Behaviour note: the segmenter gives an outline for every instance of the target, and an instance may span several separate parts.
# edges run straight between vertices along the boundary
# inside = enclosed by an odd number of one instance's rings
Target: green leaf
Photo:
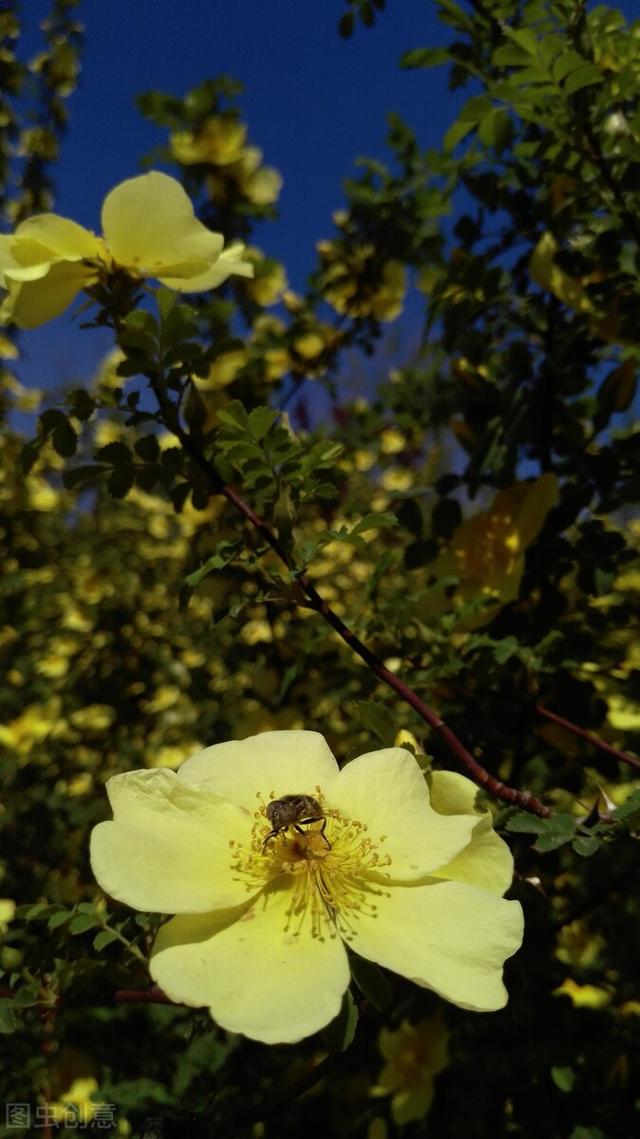
[[[616,808],[613,816],[616,821],[631,821],[636,814],[640,813],[640,789],[632,792],[624,802]]]
[[[213,572],[221,570],[231,563],[242,548],[244,543],[240,540],[221,543],[217,551],[206,560],[203,565],[186,577],[185,584],[192,590],[206,577]]]
[[[603,83],[603,75],[600,69],[596,66],[586,62],[585,64],[569,75],[563,85],[563,91],[565,95],[569,96],[573,95],[584,88],[597,83]]]
[[[574,838],[572,842],[572,846],[575,852],[584,857],[589,857],[595,853],[601,846],[601,841],[599,837],[593,835],[589,836],[585,835],[581,835]]]
[[[115,467],[127,466],[131,464],[133,458],[132,453],[128,446],[121,442],[114,441],[98,449],[95,456],[96,460],[102,463],[107,463]]]
[[[242,403],[236,399],[227,404],[217,412],[219,422],[238,429],[244,433],[249,432],[249,417]]]
[[[507,820],[504,828],[511,833],[526,833],[541,834],[545,828],[546,820],[523,811],[518,811]]]
[[[378,513],[370,513],[365,515],[356,523],[351,532],[354,535],[359,535],[368,531],[380,529],[392,529],[396,527],[398,523],[396,516],[390,512],[382,512]]]
[[[441,65],[449,62],[451,57],[448,49],[443,47],[425,47],[407,51],[401,56],[400,63],[400,67],[404,69],[423,68],[427,68]]]
[[[464,122],[458,119],[452,125],[446,132],[443,139],[443,147],[446,152],[451,151],[474,129],[475,123],[470,121]]]
[[[8,1035],[14,1032],[17,1028],[17,1024],[13,1008],[13,1001],[7,998],[0,998],[0,1034]]]
[[[96,936],[93,941],[93,946],[96,951],[100,952],[108,945],[117,939],[117,934],[111,930],[101,930]]]
[[[574,837],[577,824],[573,816],[562,813],[558,813],[543,821],[545,825],[543,831],[539,834],[533,849],[542,853],[556,849],[570,841]]]
[[[160,453],[160,449],[156,435],[151,434],[142,437],[136,441],[134,448],[137,455],[145,461],[152,463],[156,462]]]
[[[392,987],[386,975],[378,965],[354,954],[350,958],[351,973],[354,981],[364,995],[378,1011],[383,1012],[390,1006],[393,995]]]
[[[490,99],[485,96],[473,96],[467,102],[460,111],[458,118],[458,123],[464,123],[475,124],[480,121],[493,110],[493,105]]]
[[[268,433],[278,417],[278,412],[272,409],[265,407],[256,407],[250,413],[248,419],[248,424],[249,430],[254,439],[258,441],[262,440]]]
[[[66,488],[70,489],[97,481],[103,476],[108,469],[106,466],[95,464],[90,464],[63,471],[63,481]]]
[[[48,920],[47,925],[50,930],[53,930],[67,923],[71,916],[70,912],[67,910],[61,910],[51,916]]]
[[[14,998],[14,1004],[16,1008],[20,1008],[31,1007],[39,1003],[39,985],[36,983],[22,985],[15,993]]]
[[[83,388],[77,388],[68,394],[65,401],[72,415],[84,421],[88,420],[95,410],[95,402],[91,395]]]
[[[127,467],[114,468],[109,477],[107,484],[109,491],[114,497],[119,499],[124,498],[133,485],[135,477],[135,472],[133,466]]]
[[[357,716],[366,728],[371,732],[386,746],[392,746],[397,733],[397,728],[389,710],[380,704],[370,700],[354,701]]]
[[[69,925],[69,930],[72,935],[76,935],[85,932],[90,929],[95,928],[99,923],[98,919],[90,914],[84,913],[79,913],[71,921]]]
[[[337,1017],[323,1030],[322,1035],[323,1042],[327,1050],[331,1052],[344,1052],[350,1046],[354,1039],[358,1021],[358,1011],[349,988],[344,995],[340,1011]]]
[[[571,1092],[574,1086],[576,1078],[575,1071],[570,1067],[551,1067],[551,1076],[554,1083],[559,1090],[563,1092]]]

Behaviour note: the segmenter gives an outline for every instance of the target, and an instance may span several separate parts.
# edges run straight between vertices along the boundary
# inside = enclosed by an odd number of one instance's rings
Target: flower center
[[[268,804],[260,796],[261,806],[256,812],[250,845],[231,843],[232,869],[236,878],[245,881],[248,891],[254,892],[261,886],[287,890],[289,897],[286,912],[285,932],[295,934],[310,920],[312,936],[322,939],[339,936],[348,941],[352,939],[355,925],[360,914],[375,915],[377,908],[376,898],[386,893],[382,879],[386,878],[391,860],[382,850],[386,836],[370,837],[366,825],[325,804],[321,789],[316,787],[313,799],[321,806],[322,816],[305,825],[304,821],[292,821],[274,833],[269,829]],[[270,802],[277,801],[272,793]]]

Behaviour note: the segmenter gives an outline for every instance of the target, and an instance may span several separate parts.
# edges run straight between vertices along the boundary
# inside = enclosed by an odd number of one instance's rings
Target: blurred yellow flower
[[[58,1123],[65,1124],[70,1127],[88,1125],[102,1105],[96,1102],[91,1098],[98,1089],[98,1084],[94,1077],[81,1077],[75,1079],[67,1091],[61,1094],[58,1100],[47,1105],[50,1116]]]
[[[580,985],[568,977],[562,984],[553,991],[555,996],[568,996],[575,1007],[581,1008],[602,1009],[611,1003],[612,993],[606,989],[589,984]]]
[[[378,1083],[370,1090],[373,1096],[392,1095],[391,1110],[394,1121],[399,1125],[423,1118],[430,1109],[434,1093],[434,1079],[449,1063],[448,1049],[449,1033],[441,1016],[437,1015],[413,1025],[405,1019],[397,1030],[382,1029],[379,1039],[379,1045],[382,1056],[387,1061],[378,1078]]]
[[[238,242],[225,249],[222,235],[208,230],[196,217],[190,200],[178,181],[157,171],[122,182],[107,195],[102,208],[103,239],[70,220],[51,214],[41,214],[21,222],[13,235],[0,235],[0,285],[8,292],[0,308],[0,323],[14,322],[22,328],[34,328],[60,314],[75,298],[80,291],[96,283],[101,275],[120,269],[137,278],[151,277],[180,292],[203,292],[218,286],[232,274],[249,277],[254,273],[251,263],[244,257],[244,246]]]
[[[340,769],[323,738],[317,732],[274,731],[208,748],[188,759],[178,771],[135,771],[115,776],[106,784],[115,819],[97,825],[92,834],[91,857],[95,877],[108,895],[135,908],[177,915],[159,929],[150,964],[151,976],[173,1001],[205,1007],[222,1027],[268,1043],[297,1041],[319,1030],[336,1016],[349,981],[348,949],[431,989],[463,1008],[485,1011],[502,1008],[508,999],[501,978],[503,960],[518,950],[523,936],[520,904],[501,898],[512,878],[511,853],[474,807],[477,788],[462,776],[436,772],[429,791],[415,758],[402,748],[390,748],[364,755]],[[311,797],[301,812],[279,819],[273,808],[281,797]]]
[[[241,157],[246,140],[247,127],[237,119],[225,116],[210,116],[197,131],[174,132],[170,137],[170,148],[174,158],[184,165],[190,165],[204,163],[216,166],[224,166],[234,163]]]
[[[524,570],[526,549],[538,536],[548,513],[558,500],[558,485],[554,474],[546,474],[536,479],[519,482],[497,493],[490,507],[469,517],[457,527],[445,547],[428,569],[436,584],[418,608],[418,614],[423,620],[436,615],[451,606],[456,607],[484,599],[496,602],[466,621],[468,627],[484,623],[494,616],[498,607],[517,599]],[[449,578],[459,579],[450,603],[442,596],[436,581]]]

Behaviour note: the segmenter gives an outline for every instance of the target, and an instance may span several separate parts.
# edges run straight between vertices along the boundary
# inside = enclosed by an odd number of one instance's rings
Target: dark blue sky
[[[445,67],[422,71],[401,71],[397,63],[404,49],[447,42],[449,31],[437,20],[435,0],[391,0],[372,30],[359,26],[352,40],[342,41],[336,25],[345,8],[343,0],[83,0],[77,11],[87,30],[80,85],[69,101],[70,125],[56,173],[56,212],[99,230],[100,207],[105,194],[117,183],[140,172],[140,158],[165,140],[167,135],[140,117],[133,104],[137,94],[154,88],[181,95],[205,79],[224,72],[242,81],[246,89],[241,104],[252,142],[263,149],[265,162],[279,169],[284,179],[279,221],[262,226],[257,239],[264,251],[286,263],[291,286],[301,290],[315,262],[315,241],[332,233],[331,212],[342,203],[341,183],[359,155],[386,158],[386,112],[396,111],[415,129],[423,146],[438,146],[466,93],[448,94]],[[50,388],[86,377],[109,344],[107,334],[79,330],[67,316],[21,337],[21,377],[31,385]],[[22,0],[29,54],[39,49],[38,23],[48,14],[50,0]],[[631,18],[638,15],[637,0],[624,0],[618,6]]]

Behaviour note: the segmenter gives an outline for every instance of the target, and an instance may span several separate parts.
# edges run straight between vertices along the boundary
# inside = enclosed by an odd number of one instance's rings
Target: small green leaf
[[[392,746],[397,732],[396,726],[388,709],[372,700],[354,701],[357,715],[365,727],[371,732],[386,746]]]
[[[505,829],[511,833],[527,833],[540,834],[544,831],[546,820],[523,811],[518,811],[509,818],[505,825]]]
[[[124,467],[114,468],[108,479],[107,485],[110,492],[114,497],[119,499],[124,498],[133,485],[135,476],[134,466]]]
[[[142,437],[136,441],[134,448],[137,455],[146,462],[152,463],[156,462],[160,453],[160,449],[156,435],[151,434]]]
[[[104,475],[108,468],[102,465],[96,464],[90,464],[78,467],[64,471],[63,476],[63,481],[66,488],[70,489],[97,481]]]
[[[266,436],[278,417],[278,412],[266,407],[256,407],[250,413],[248,419],[248,424],[250,432],[255,440],[260,441]]]
[[[38,1004],[39,998],[39,987],[37,983],[25,984],[15,992],[14,999],[14,1004],[16,1008],[30,1007]]]
[[[13,1003],[10,999],[2,998],[0,1001],[0,1034],[8,1035],[14,1032],[17,1028],[17,1024],[13,1008]]]
[[[218,411],[218,419],[222,423],[238,429],[245,433],[249,431],[249,417],[242,403],[238,400],[233,400]]]
[[[551,1067],[551,1076],[554,1083],[559,1090],[565,1092],[571,1092],[574,1086],[576,1077],[574,1070],[570,1067]]]
[[[132,453],[127,445],[121,442],[116,441],[108,444],[98,449],[95,457],[97,461],[115,466],[129,465],[132,461]]]
[[[322,1032],[323,1043],[329,1052],[344,1052],[350,1046],[354,1039],[358,1021],[358,1011],[349,988],[344,995],[339,1015]]]
[[[400,67],[404,69],[427,68],[441,65],[449,62],[451,57],[448,49],[441,47],[425,47],[407,51],[401,56],[400,63]]]
[[[601,846],[601,840],[596,836],[581,835],[574,838],[572,842],[572,846],[575,852],[584,857],[588,857],[594,854]]]
[[[108,945],[117,939],[117,934],[111,930],[101,930],[96,936],[93,941],[93,946],[96,951],[100,952]]]
[[[556,849],[570,841],[574,837],[577,824],[573,816],[562,813],[558,813],[543,821],[545,825],[543,831],[539,834],[533,849],[542,853]]]
[[[356,985],[378,1011],[383,1012],[390,1006],[393,994],[392,986],[382,969],[374,963],[353,954],[350,958],[351,973]]]
[[[61,910],[51,916],[48,920],[47,925],[49,929],[53,930],[67,923],[71,916],[70,912],[67,910]]]
[[[96,917],[86,913],[82,913],[76,915],[71,921],[69,925],[69,930],[72,935],[76,935],[85,932],[90,929],[95,928],[99,923]]]

